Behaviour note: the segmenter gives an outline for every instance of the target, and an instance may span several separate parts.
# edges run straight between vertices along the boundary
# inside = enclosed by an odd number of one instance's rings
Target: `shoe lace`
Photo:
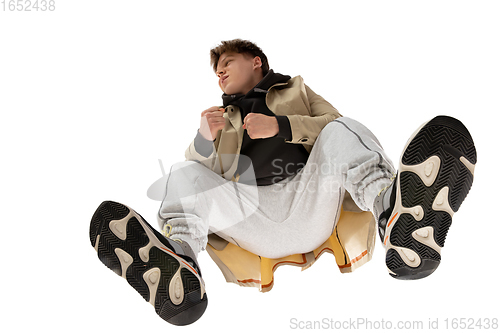
[[[391,186],[397,175],[396,173],[393,173],[392,177],[391,177],[389,185],[385,186],[384,188],[380,190],[377,196],[378,197],[380,197],[381,194]]]
[[[163,227],[163,234],[165,237],[177,242],[182,243],[182,240],[178,239],[175,239],[171,238],[171,232],[173,228],[169,223],[165,223]]]

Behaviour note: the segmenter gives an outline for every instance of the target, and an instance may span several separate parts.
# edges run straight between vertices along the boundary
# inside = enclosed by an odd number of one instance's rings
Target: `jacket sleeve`
[[[343,116],[333,106],[319,95],[315,94],[306,84],[305,86],[306,95],[310,108],[310,115],[287,115],[289,120],[292,133],[292,139],[285,142],[313,145],[322,129],[330,122],[337,118]]]
[[[197,161],[205,165],[208,169],[213,169],[213,164],[216,159],[217,153],[217,149],[219,142],[221,131],[219,131],[216,138],[212,144],[212,152],[208,156],[204,156],[202,151],[199,151],[196,148],[195,142],[199,141],[199,133],[197,136],[190,144],[186,150],[185,155],[186,161]],[[205,149],[205,153],[207,151],[206,147],[201,148]],[[207,140],[208,144],[210,142]],[[199,149],[200,150],[200,146]]]
[[[214,149],[214,145],[213,144],[215,140],[211,141],[204,138],[198,130],[196,136],[194,140],[194,145],[195,151],[202,155],[202,156],[206,157],[210,156]]]

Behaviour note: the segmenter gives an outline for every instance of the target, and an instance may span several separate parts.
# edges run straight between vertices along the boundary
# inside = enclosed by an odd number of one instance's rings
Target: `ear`
[[[262,61],[260,57],[258,56],[256,56],[253,60],[253,67],[254,69],[259,68],[263,67],[262,66]]]

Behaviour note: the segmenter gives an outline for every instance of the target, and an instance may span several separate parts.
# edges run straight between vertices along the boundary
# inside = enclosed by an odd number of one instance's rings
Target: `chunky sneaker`
[[[97,252],[99,258],[106,266],[125,279],[147,301],[153,305],[157,314],[163,319],[174,325],[189,325],[201,317],[207,306],[207,297],[203,280],[194,254],[186,243],[182,243],[166,238],[149,225],[138,213],[126,206],[115,202],[105,201],[98,208],[94,214],[90,224],[90,238],[91,244]]]
[[[456,119],[445,116],[438,116],[420,127],[407,143],[400,160],[399,171],[393,183],[379,194],[378,205],[384,207],[379,218],[379,233],[386,250],[386,264],[390,275],[398,279],[418,279],[426,277],[435,271],[441,261],[441,253],[454,213],[457,212],[472,186],[474,169],[476,162],[476,152],[472,137],[464,125]]]

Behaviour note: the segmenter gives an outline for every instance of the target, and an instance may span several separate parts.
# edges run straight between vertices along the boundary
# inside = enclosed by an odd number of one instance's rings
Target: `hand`
[[[225,109],[215,106],[206,110],[201,113],[201,119],[199,133],[206,139],[212,141],[216,138],[217,132],[225,127],[226,120],[223,116]]]
[[[276,117],[272,116],[268,116],[263,114],[257,113],[249,113],[244,119],[243,129],[246,129],[248,134],[251,139],[266,138],[272,137],[279,133],[279,126]]]

